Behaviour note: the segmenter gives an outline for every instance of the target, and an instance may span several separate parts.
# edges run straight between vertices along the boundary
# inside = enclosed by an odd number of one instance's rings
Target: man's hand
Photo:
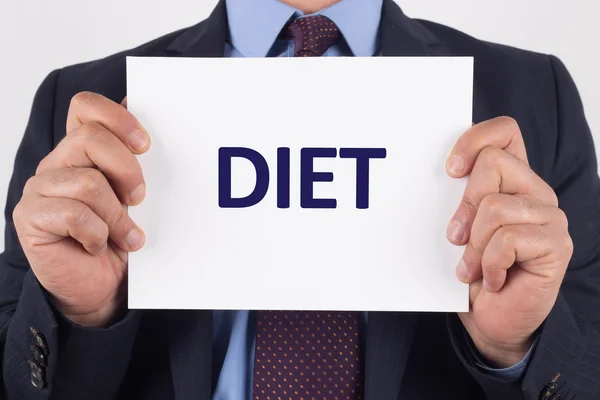
[[[127,206],[139,204],[145,196],[145,184],[141,168],[135,156],[146,151],[151,143],[148,134],[134,117],[125,109],[125,104],[119,105],[100,95],[91,93],[79,93],[72,100],[67,119],[66,136],[50,154],[40,162],[35,175],[25,185],[22,199],[14,210],[13,218],[21,245],[34,273],[43,287],[49,292],[56,307],[68,318],[80,325],[98,327],[107,324],[123,304],[122,288],[126,277],[127,252],[138,250],[144,244],[144,235],[127,214]]]
[[[553,190],[530,169],[522,136],[517,123],[509,117],[500,117],[474,126],[458,140],[447,162],[447,170],[452,177],[459,178],[470,175],[462,201],[448,226],[447,235],[452,244],[467,245],[464,254],[456,269],[456,275],[462,281],[470,284],[470,312],[458,315],[480,353],[498,367],[508,367],[521,361],[531,346],[536,332],[552,309],[573,250],[573,245],[567,229],[567,217],[558,207],[558,200]]]

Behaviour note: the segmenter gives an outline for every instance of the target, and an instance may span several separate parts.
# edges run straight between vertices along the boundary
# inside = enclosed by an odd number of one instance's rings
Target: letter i
[[[290,204],[290,149],[286,147],[277,148],[277,208],[289,208]]]

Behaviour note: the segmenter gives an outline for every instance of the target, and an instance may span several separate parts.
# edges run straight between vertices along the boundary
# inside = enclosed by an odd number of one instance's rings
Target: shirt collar
[[[289,20],[305,16],[302,12],[278,0],[226,0],[231,45],[246,57],[265,57],[268,53],[280,32]],[[373,56],[377,46],[379,25],[381,16],[382,0],[343,0],[312,15],[323,15],[332,20],[339,28],[354,56]]]

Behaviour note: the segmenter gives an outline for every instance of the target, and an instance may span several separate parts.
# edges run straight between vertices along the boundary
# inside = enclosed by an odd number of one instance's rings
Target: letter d
[[[219,174],[218,179],[219,201],[219,207],[224,208],[241,208],[250,207],[260,202],[266,194],[269,186],[269,171],[267,162],[261,154],[254,150],[249,148],[233,147],[224,147],[219,148],[218,163]],[[256,171],[256,184],[254,189],[248,196],[241,198],[232,198],[231,193],[231,159],[234,157],[239,157],[247,159],[253,164]]]

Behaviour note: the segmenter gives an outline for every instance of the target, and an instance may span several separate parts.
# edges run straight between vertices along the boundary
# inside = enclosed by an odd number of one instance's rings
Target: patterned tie
[[[321,56],[334,44],[340,39],[342,35],[336,25],[329,19],[323,16],[312,16],[295,20],[287,25],[282,32],[282,38],[294,40],[295,57],[317,57]]]
[[[360,356],[357,312],[346,312],[260,311],[258,315],[255,354],[253,396],[253,400],[358,400],[363,399],[364,387]]]

